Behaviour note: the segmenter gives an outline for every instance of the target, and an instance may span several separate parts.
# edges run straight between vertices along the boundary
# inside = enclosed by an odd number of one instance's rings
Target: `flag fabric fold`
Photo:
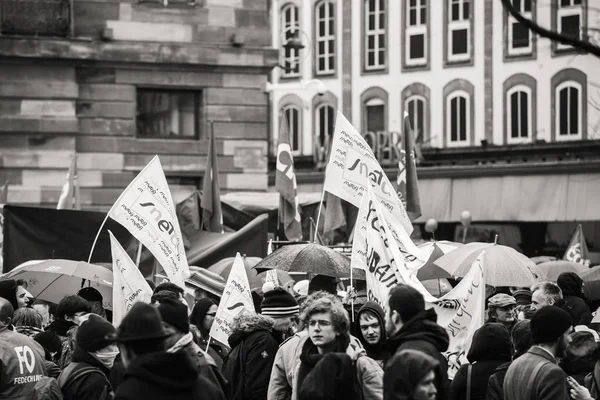
[[[230,336],[233,330],[233,321],[236,316],[242,313],[247,312],[255,313],[255,311],[249,284],[248,278],[242,257],[237,253],[229,275],[216,313],[214,322],[209,333],[212,338],[222,343],[227,343]]]
[[[573,262],[589,267],[591,262],[589,257],[589,253],[585,239],[581,224],[579,224],[574,233],[571,240],[569,245],[562,259]]]
[[[283,224],[285,236],[291,241],[297,241],[302,240],[302,231],[299,200],[297,194],[297,185],[287,122],[284,115],[282,114],[277,150],[276,177],[275,188],[280,193],[279,216],[279,223]]]
[[[343,228],[347,226],[346,217],[342,204],[342,200],[338,197],[326,191],[325,196],[325,201],[324,224],[323,235],[327,238],[333,239],[333,237],[335,230]]]
[[[111,246],[113,269],[113,316],[112,323],[117,327],[129,309],[137,302],[141,301],[146,303],[150,303],[152,294],[152,290],[148,283],[145,279],[141,272],[131,259],[113,234],[109,231]]]
[[[414,138],[409,115],[406,111],[404,115],[403,134],[403,148],[401,151],[397,181],[398,187],[398,196],[404,205],[408,215],[413,222],[422,215],[421,210],[418,185],[415,153]]]
[[[223,216],[220,198],[220,188],[218,174],[216,142],[212,128],[209,140],[208,154],[206,168],[203,180],[203,188],[201,206],[202,210],[202,228],[210,232],[223,233]]]
[[[62,191],[57,204],[57,210],[68,209],[73,209],[80,210],[81,208],[80,204],[79,185],[77,181],[77,155],[74,154],[66,176],[66,181],[63,186]]]
[[[122,193],[109,211],[107,215],[123,226],[152,253],[165,272],[170,281],[184,288],[184,279],[190,277],[190,272],[185,251],[183,239],[171,193],[159,159],[156,155]]]

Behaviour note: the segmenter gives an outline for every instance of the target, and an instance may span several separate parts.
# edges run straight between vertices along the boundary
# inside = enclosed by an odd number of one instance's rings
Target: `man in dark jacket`
[[[360,309],[357,315],[357,320],[359,327],[356,331],[359,339],[363,345],[369,357],[376,361],[383,369],[383,365],[388,356],[385,346],[386,337],[385,328],[385,313],[380,305],[372,301],[367,301]]]
[[[512,352],[512,347],[508,331],[501,323],[487,323],[475,332],[467,357],[470,364],[462,365],[456,374],[450,387],[450,394],[449,398],[453,400],[461,400],[466,399],[467,393],[468,378],[469,368],[471,371],[471,378],[470,399],[466,400],[485,400],[489,378],[499,366],[511,360]]]
[[[507,372],[504,382],[504,396],[506,400],[562,400],[569,399],[569,393],[566,380],[567,376],[557,364],[557,358],[564,357],[566,349],[571,340],[570,334],[572,330],[571,316],[565,311],[555,306],[545,306],[536,311],[531,320],[531,328],[534,345],[528,352],[513,362]]]
[[[159,312],[155,307],[138,301],[127,313],[120,324],[115,339],[119,345],[126,370],[125,377],[116,391],[115,400],[224,400],[222,392],[206,379],[198,374],[197,369],[188,356],[184,352],[166,353],[165,348],[165,339],[169,336],[163,327]]]
[[[190,359],[197,367],[198,373],[204,377],[222,390],[226,389],[226,381],[211,356],[206,353],[193,341],[193,337],[191,332],[187,313],[188,309],[184,304],[176,300],[170,298],[166,298],[161,300],[157,307],[161,316],[164,328],[171,335],[166,339],[167,351],[168,353],[182,352],[188,355]]]
[[[567,311],[570,313],[572,320],[574,326],[581,325],[588,325],[593,318],[590,309],[585,300],[583,288],[584,284],[582,279],[576,274],[572,272],[566,272],[560,274],[557,280],[557,283],[561,290],[565,303],[571,308]]]
[[[58,379],[65,400],[75,400],[79,399],[102,400],[112,399],[113,390],[108,378],[109,372],[118,353],[118,349],[113,340],[107,338],[107,336],[113,335],[116,331],[112,324],[94,313],[78,327],[76,338],[76,343],[70,364],[63,370]]]
[[[517,322],[511,331],[511,340],[514,351],[512,359],[513,361],[528,351],[534,343],[531,335],[530,320],[525,320]],[[490,377],[488,381],[488,386],[486,394],[486,400],[504,400],[503,385],[506,374],[512,362],[508,362],[499,366],[494,373]]]
[[[288,332],[293,319],[299,312],[298,304],[291,294],[279,287],[265,293],[261,305],[261,315],[250,313],[238,315],[234,321],[233,331],[229,338],[231,350],[228,356],[224,359],[223,374],[228,382],[229,387],[226,395],[229,400],[266,400],[271,372],[279,345],[283,342],[284,336]]]
[[[436,359],[440,364],[437,373],[442,382],[447,382],[446,386],[438,389],[437,400],[446,400],[448,377],[447,373],[448,367],[447,361],[443,354],[449,347],[449,337],[445,329],[437,324],[437,315],[434,309],[425,310],[425,303],[422,294],[408,285],[400,284],[390,290],[386,318],[386,331],[388,335],[387,347],[390,352],[390,357],[405,349],[409,349],[421,351]]]

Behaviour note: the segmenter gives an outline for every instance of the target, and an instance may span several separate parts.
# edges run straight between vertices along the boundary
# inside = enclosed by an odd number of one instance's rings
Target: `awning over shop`
[[[463,210],[469,210],[474,221],[519,221],[540,222],[563,221],[589,221],[600,220],[600,173],[587,173],[583,174],[559,174],[479,177],[463,178],[439,178],[419,180],[419,187],[422,212],[422,217],[416,222],[422,222],[433,217],[440,222],[455,222],[459,220],[460,214]]]

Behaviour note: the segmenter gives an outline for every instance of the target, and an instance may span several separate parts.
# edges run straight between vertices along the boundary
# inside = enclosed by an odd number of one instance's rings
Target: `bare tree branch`
[[[516,20],[526,26],[528,29],[542,37],[544,37],[563,44],[572,46],[577,49],[587,52],[599,58],[600,58],[600,47],[596,46],[589,42],[585,41],[559,33],[551,31],[540,26],[536,23],[522,16],[512,4],[511,0],[501,0],[504,7]]]

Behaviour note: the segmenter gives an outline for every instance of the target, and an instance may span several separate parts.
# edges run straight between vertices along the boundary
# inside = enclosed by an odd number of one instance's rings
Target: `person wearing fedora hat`
[[[69,364],[61,373],[58,379],[58,383],[61,388],[65,400],[88,399],[98,400],[111,399],[113,395],[113,389],[108,379],[109,374],[119,350],[111,337],[116,331],[112,324],[96,314],[91,314],[88,319],[81,324],[77,330],[75,348],[72,354],[72,360]]]
[[[190,328],[188,317],[188,308],[182,303],[174,299],[166,298],[161,300],[157,307],[162,318],[164,329],[171,335],[166,339],[167,353],[183,352],[189,356],[189,357],[197,367],[199,374],[203,376],[222,390],[225,390],[226,382],[215,361],[209,354],[204,352],[194,341]]]
[[[225,400],[222,391],[204,377],[198,374],[197,367],[185,352],[167,352],[165,339],[170,336],[163,325],[159,310],[155,307],[145,303],[139,302],[134,304],[122,320],[114,337],[121,351],[123,362],[126,368],[125,377],[116,390],[115,400],[217,400]]]

